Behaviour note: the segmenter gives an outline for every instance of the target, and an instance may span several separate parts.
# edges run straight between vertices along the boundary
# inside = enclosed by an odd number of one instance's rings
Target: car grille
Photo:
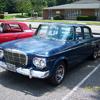
[[[24,53],[18,52],[20,53],[16,52],[18,53],[14,52],[13,53],[13,49],[12,51],[7,50],[9,51],[5,50],[4,49],[4,54],[5,62],[8,63],[16,65],[16,67],[25,67],[23,66],[27,65],[27,61],[28,61],[27,57]]]

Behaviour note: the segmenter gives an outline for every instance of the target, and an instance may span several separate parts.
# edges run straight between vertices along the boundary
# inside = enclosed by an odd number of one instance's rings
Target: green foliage
[[[13,13],[11,12],[16,12],[16,7],[15,9],[16,2],[13,0],[0,0],[0,11],[1,13],[6,12]]]
[[[17,11],[22,13],[23,16],[23,13],[27,13],[31,11],[32,9],[32,5],[30,0],[17,0],[16,3],[16,7]]]
[[[5,0],[5,12],[13,13],[16,12],[16,0]]]
[[[67,2],[67,0],[57,0],[57,5],[66,4]]]
[[[0,0],[0,13],[3,13],[5,9],[6,5],[5,4],[5,0]]]
[[[31,0],[31,1],[33,8],[33,13],[36,12],[39,14],[37,15],[41,15],[41,13],[44,7],[47,7],[47,1],[45,0]]]
[[[79,16],[78,15],[77,20],[82,20],[85,21],[83,20],[88,21],[94,21],[98,18],[95,16]]]
[[[7,12],[12,13],[21,12],[22,14],[25,13],[29,13],[29,14],[33,13],[33,11],[38,13],[38,15],[42,15],[42,11],[44,7],[46,7],[50,6],[48,7],[52,6],[64,4],[75,1],[77,0],[0,0],[0,13]]]
[[[64,16],[62,15],[56,15],[55,17],[54,15],[54,20],[64,20]]]
[[[55,6],[56,4],[56,0],[47,0],[47,3],[48,7]]]

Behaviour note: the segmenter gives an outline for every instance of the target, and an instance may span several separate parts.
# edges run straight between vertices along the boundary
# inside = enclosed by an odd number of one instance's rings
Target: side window
[[[1,24],[2,30],[3,33],[7,33],[8,31],[9,29],[10,31],[10,26],[7,24],[3,23]]]
[[[89,28],[85,27],[84,29],[83,27],[84,34],[84,38],[87,39],[91,38],[91,34],[89,33],[91,33]]]
[[[81,27],[76,27],[76,39],[78,40],[82,40],[83,38],[82,30]]]
[[[10,24],[8,25],[12,28],[10,29],[20,29],[20,26],[17,24]]]
[[[65,40],[73,40],[74,38],[74,27],[61,27],[61,31],[59,35],[62,35],[62,38]]]

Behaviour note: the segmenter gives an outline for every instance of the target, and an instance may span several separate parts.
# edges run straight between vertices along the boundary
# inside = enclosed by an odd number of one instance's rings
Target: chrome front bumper
[[[23,75],[28,76],[29,76],[29,78],[35,77],[36,78],[43,78],[41,79],[48,77],[49,75],[49,71],[37,71],[30,69],[26,68],[28,69],[20,67],[18,69],[17,67],[15,71],[12,72],[16,72]],[[6,63],[1,61],[0,62],[0,67],[4,69],[9,70]],[[12,71],[11,69],[10,71]]]

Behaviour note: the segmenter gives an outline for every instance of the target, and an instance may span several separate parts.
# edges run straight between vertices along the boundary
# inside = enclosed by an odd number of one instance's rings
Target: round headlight
[[[3,50],[0,50],[0,59],[2,59],[4,55]]]
[[[37,68],[42,69],[46,67],[46,59],[44,58],[40,58],[36,57],[34,58],[33,59],[33,63]]]

